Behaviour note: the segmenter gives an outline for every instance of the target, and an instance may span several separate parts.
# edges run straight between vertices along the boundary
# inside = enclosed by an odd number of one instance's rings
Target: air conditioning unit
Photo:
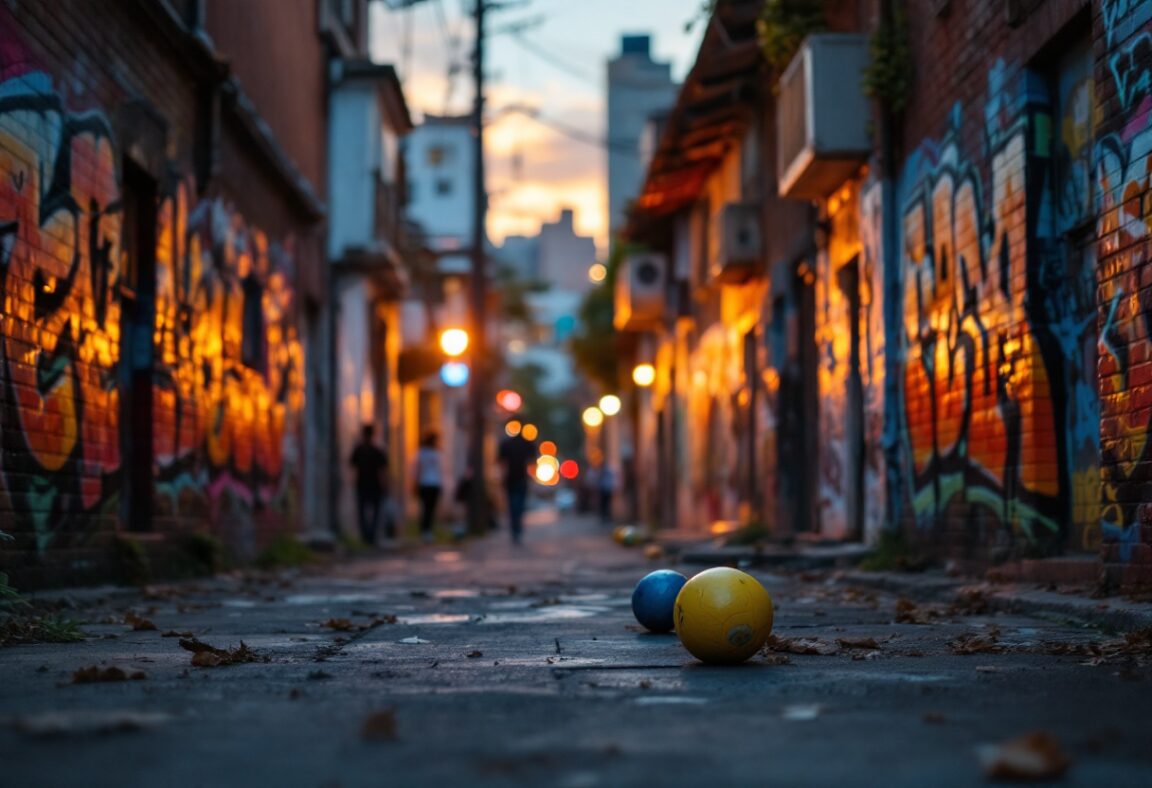
[[[614,324],[617,330],[641,331],[659,328],[662,323],[667,295],[667,259],[665,255],[654,253],[638,253],[626,257],[622,262],[616,279]]]
[[[724,204],[719,217],[719,254],[712,271],[713,278],[723,282],[741,282],[764,273],[764,266],[760,208],[759,203],[745,202]]]
[[[781,78],[777,110],[778,191],[781,196],[807,200],[822,199],[832,193],[855,172],[870,153],[871,143],[868,132],[870,107],[862,88],[863,73],[868,63],[868,40],[862,33],[824,33],[809,35]]]

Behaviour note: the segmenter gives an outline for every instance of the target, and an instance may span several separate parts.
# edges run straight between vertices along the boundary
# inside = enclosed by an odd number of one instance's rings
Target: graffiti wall
[[[1044,73],[997,64],[990,70],[976,149],[963,106],[956,104],[943,138],[925,141],[907,161],[900,187],[903,276],[904,397],[902,419],[911,512],[918,527],[938,530],[942,539],[973,554],[1013,555],[1091,546],[1097,510],[1091,483],[1098,475],[1096,438],[1100,407],[1094,379],[1096,337],[1094,299],[1095,266],[1089,236],[1077,232],[1091,214],[1090,157],[1092,135],[1091,58],[1086,43]]]
[[[1132,560],[1141,546],[1141,528],[1149,524],[1147,483],[1152,480],[1152,458],[1149,451],[1150,415],[1152,411],[1152,367],[1149,363],[1149,341],[1152,337],[1152,312],[1148,292],[1150,237],[1152,224],[1152,4],[1125,0],[1112,0],[1102,4],[1107,70],[1093,109],[1107,119],[1107,126],[1095,141],[1093,167],[1097,223],[1101,325],[1099,371],[1101,402],[1100,440],[1101,462],[1100,538],[1111,545],[1111,557],[1125,562]]]
[[[5,530],[31,536],[39,556],[79,544],[119,527],[124,481],[122,454],[123,321],[121,289],[126,261],[123,170],[113,126],[101,109],[71,107],[49,74],[35,67],[13,33],[11,20],[0,20],[0,249],[0,511]],[[221,199],[197,199],[186,181],[160,185],[162,200],[157,214],[156,297],[151,356],[154,525],[187,528],[293,510],[303,392],[303,357],[295,326],[291,244],[271,241]]]

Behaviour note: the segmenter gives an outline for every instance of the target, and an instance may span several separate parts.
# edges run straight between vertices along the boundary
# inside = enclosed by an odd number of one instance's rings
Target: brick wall
[[[221,126],[220,176],[198,192],[193,155],[199,94],[196,74],[136,2],[73,1],[50,3],[21,2],[0,8],[0,229],[0,425],[0,528],[17,539],[0,547],[0,567],[22,586],[103,580],[115,569],[112,546],[117,536],[132,535],[162,551],[190,533],[212,534],[238,553],[250,554],[271,538],[296,527],[304,369],[293,291],[296,238],[312,238],[315,229],[293,215],[267,166],[258,166],[226,121]],[[155,217],[155,282],[132,274],[139,238],[129,214],[139,192],[124,167],[127,158],[140,163],[160,205]],[[143,499],[142,531],[129,532],[127,518]],[[131,471],[144,463],[143,482]]]

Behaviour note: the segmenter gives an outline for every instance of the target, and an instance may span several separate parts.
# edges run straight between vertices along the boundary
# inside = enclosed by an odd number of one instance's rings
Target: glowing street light
[[[522,426],[521,434],[523,438],[529,441],[534,441],[538,435],[538,428],[533,424],[529,423]]]
[[[606,280],[607,274],[607,269],[605,265],[601,263],[594,263],[588,270],[588,276],[590,281],[595,284],[599,284]]]
[[[582,416],[583,423],[587,426],[591,428],[599,427],[604,422],[604,413],[597,407],[593,406],[584,410]]]
[[[505,432],[508,437],[514,437],[520,434],[522,429],[522,425],[520,421],[516,420],[512,420],[507,423],[505,427]]]
[[[467,384],[470,376],[470,371],[468,365],[460,362],[447,362],[441,367],[440,376],[443,383],[448,386],[454,388],[462,387]]]
[[[555,456],[558,451],[557,445],[552,441],[543,441],[538,448],[541,455],[548,455]]]
[[[440,336],[440,347],[447,356],[454,358],[460,356],[466,351],[469,345],[469,335],[465,330],[457,328],[451,328],[442,332]]]
[[[652,385],[655,379],[655,369],[653,365],[648,363],[642,363],[633,368],[632,375],[633,382],[640,387],[647,387]]]
[[[523,400],[520,394],[511,390],[503,390],[498,393],[496,398],[499,406],[510,413],[519,410],[523,403]]]
[[[574,460],[569,459],[561,463],[559,470],[562,477],[569,480],[575,479],[579,474],[579,464]]]
[[[621,400],[617,396],[609,394],[602,397],[599,402],[599,409],[607,416],[614,416],[620,412],[622,405]]]

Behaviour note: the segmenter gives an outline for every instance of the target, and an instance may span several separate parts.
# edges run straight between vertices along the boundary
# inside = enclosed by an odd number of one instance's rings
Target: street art
[[[962,153],[958,142],[962,131],[960,106],[954,109],[948,134],[941,145],[925,144],[907,168],[903,187],[904,337],[907,347],[904,384],[905,420],[915,519],[922,526],[939,526],[947,510],[969,522],[964,540],[1010,548],[1021,538],[1027,543],[1055,544],[1067,525],[1061,507],[1071,480],[1065,475],[1056,436],[1065,414],[1058,412],[1051,390],[1064,382],[1052,379],[1037,326],[1050,320],[1043,312],[1047,299],[1037,297],[1036,271],[1029,265],[1028,217],[1037,215],[1028,199],[1038,200],[1042,189],[1028,190],[1028,114],[1022,111],[1022,86],[1007,84],[1005,65],[1000,63],[990,71],[982,154],[973,160]]]
[[[245,511],[273,506],[285,511],[293,509],[304,393],[302,346],[296,331],[291,287],[292,263],[290,248],[273,243],[220,200],[204,200],[190,208],[192,187],[182,179],[172,185],[163,199],[158,216],[156,340],[158,355],[154,392],[156,404],[154,446],[157,467],[156,488],[161,513],[219,516],[221,506],[235,504]]]
[[[1152,394],[1148,358],[1152,336],[1152,305],[1147,301],[1148,240],[1152,233],[1152,147],[1152,99],[1149,95],[1150,31],[1152,4],[1127,1],[1104,3],[1104,25],[1109,44],[1119,47],[1108,63],[1122,113],[1118,129],[1100,137],[1095,146],[1095,173],[1097,230],[1100,259],[1099,291],[1103,321],[1100,343],[1100,389],[1102,400],[1100,429],[1101,481],[1100,540],[1117,544],[1119,560],[1130,561],[1147,514],[1143,485],[1152,479],[1149,437]]]
[[[118,295],[123,261],[120,159],[111,126],[100,111],[70,111],[48,75],[34,69],[10,36],[4,35],[0,67],[0,316],[0,511],[33,535],[39,552],[79,543],[98,530],[116,527],[121,489],[119,402],[121,303]],[[168,186],[157,216],[154,400],[154,475],[157,516],[209,517],[212,521],[294,508],[303,395],[303,354],[295,326],[291,243],[273,243],[220,199],[195,200],[189,183],[179,180]]]
[[[116,433],[118,398],[114,375],[119,359],[119,307],[115,292],[121,248],[120,194],[116,155],[108,122],[100,112],[67,112],[46,73],[13,68],[13,61],[6,58],[4,80],[0,85],[0,236],[0,414],[1,476],[8,500],[4,508],[24,515],[40,550],[81,526],[86,516],[106,512],[118,489],[119,451]]]

